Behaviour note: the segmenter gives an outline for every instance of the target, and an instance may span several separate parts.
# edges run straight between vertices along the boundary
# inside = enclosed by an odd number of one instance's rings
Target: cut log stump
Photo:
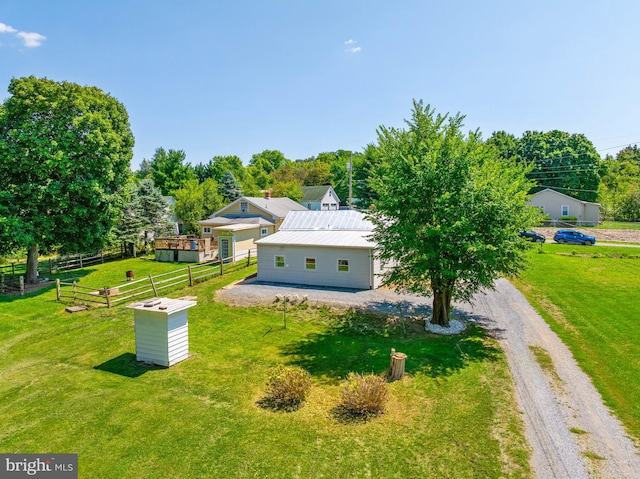
[[[404,375],[405,367],[405,363],[407,356],[405,353],[398,352],[397,353],[395,349],[391,349],[391,354],[390,367],[387,373],[387,377],[389,381],[393,381],[401,379]]]

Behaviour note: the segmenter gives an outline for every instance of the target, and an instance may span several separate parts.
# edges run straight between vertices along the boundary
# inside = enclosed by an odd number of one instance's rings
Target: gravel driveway
[[[494,335],[504,350],[513,376],[518,403],[523,412],[527,438],[532,448],[532,467],[536,478],[548,479],[613,478],[611,479],[640,478],[640,456],[619,422],[604,405],[601,397],[589,379],[578,366],[568,349],[528,303],[518,290],[505,280],[496,282],[496,290],[477,295],[473,305],[455,304],[456,309],[473,318]],[[414,315],[431,313],[430,298],[408,295],[400,296],[389,290],[338,290],[262,283],[247,279],[217,292],[216,298],[227,303],[244,306],[273,303],[276,294],[307,295],[309,303],[344,308],[358,306],[389,313],[397,313],[399,304],[412,306]],[[558,377],[554,378],[542,370],[529,346],[543,348],[552,359]],[[585,432],[580,434],[572,433],[572,429]],[[593,459],[598,456],[605,459]]]

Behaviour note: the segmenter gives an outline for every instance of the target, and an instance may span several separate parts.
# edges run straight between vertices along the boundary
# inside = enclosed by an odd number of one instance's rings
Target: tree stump
[[[393,349],[391,349],[391,354],[390,367],[388,372],[387,377],[389,381],[394,381],[400,379],[404,376],[405,365],[405,361],[407,357],[406,353],[397,352]]]

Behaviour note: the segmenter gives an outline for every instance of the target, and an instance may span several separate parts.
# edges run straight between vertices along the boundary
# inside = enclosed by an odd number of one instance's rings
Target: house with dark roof
[[[215,256],[222,259],[242,257],[255,247],[255,241],[277,232],[288,213],[292,211],[304,211],[308,209],[289,198],[272,198],[268,193],[263,197],[241,197],[219,210],[208,218],[199,222],[201,230],[201,239],[211,238],[211,248],[216,251]]]
[[[323,185],[321,186],[307,186],[301,187],[304,196],[300,199],[300,204],[313,211],[323,211],[340,210],[340,199],[330,185]]]

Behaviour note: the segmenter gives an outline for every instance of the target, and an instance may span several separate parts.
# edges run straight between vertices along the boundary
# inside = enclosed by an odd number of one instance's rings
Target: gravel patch
[[[505,352],[514,382],[517,401],[523,413],[526,435],[532,450],[531,464],[535,477],[541,479],[620,478],[640,478],[640,458],[638,451],[620,423],[604,405],[601,397],[587,376],[579,367],[568,349],[516,288],[503,279],[496,282],[496,290],[476,295],[473,305],[455,304],[455,310],[460,320],[452,321],[456,328],[463,327],[465,322],[475,322],[489,331],[499,342]],[[231,304],[242,306],[273,303],[277,294],[306,296],[309,303],[339,308],[363,308],[389,314],[397,314],[400,309],[414,316],[427,316],[431,314],[431,298],[414,295],[399,295],[388,289],[366,290],[344,290],[265,283],[252,279],[235,283],[217,292],[216,299]],[[538,363],[531,347],[543,348],[551,358],[558,378],[547,375]]]

